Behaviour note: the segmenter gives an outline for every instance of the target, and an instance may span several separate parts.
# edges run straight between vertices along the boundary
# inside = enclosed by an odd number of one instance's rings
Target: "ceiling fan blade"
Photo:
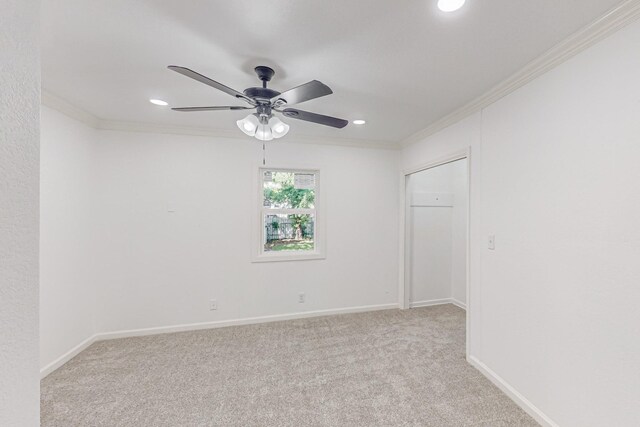
[[[286,117],[307,121],[337,128],[343,128],[349,124],[347,120],[337,118],[318,114],[300,110],[291,108],[287,108],[281,111]]]
[[[282,105],[283,102],[289,105],[298,104],[313,99],[332,94],[332,90],[327,86],[319,81],[314,80],[286,91],[273,98],[276,104]]]
[[[171,108],[172,110],[177,111],[183,112],[204,111],[212,111],[235,110],[241,110],[252,109],[252,107],[234,106],[210,106],[208,107],[185,107]]]
[[[236,98],[242,99],[252,104],[256,104],[253,100],[242,93],[235,90],[227,86],[213,80],[205,76],[185,67],[171,65],[167,67],[171,70],[176,72],[224,92]]]

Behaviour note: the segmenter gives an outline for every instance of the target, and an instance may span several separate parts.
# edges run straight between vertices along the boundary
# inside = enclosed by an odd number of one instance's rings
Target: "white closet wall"
[[[452,210],[452,240],[451,297],[460,305],[466,305],[467,299],[466,293],[467,289],[466,285],[467,281],[468,213],[469,204],[468,189],[468,161],[465,159],[447,165],[451,168],[451,190],[453,194],[454,202],[454,206]]]
[[[410,264],[411,302],[413,306],[427,305],[454,299],[462,306],[466,300],[466,241],[467,219],[467,164],[465,159],[410,175],[408,184],[409,196],[409,220]]]

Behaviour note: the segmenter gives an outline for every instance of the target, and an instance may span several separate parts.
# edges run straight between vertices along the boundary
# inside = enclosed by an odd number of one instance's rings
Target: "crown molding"
[[[83,109],[72,104],[58,96],[51,93],[44,88],[41,89],[41,103],[46,106],[64,114],[93,128],[98,128],[100,122],[99,118]]]
[[[240,139],[241,137],[231,130],[195,127],[191,126],[184,126],[160,124],[128,121],[108,120],[100,119],[95,129],[110,131],[132,132],[182,135]]]
[[[417,143],[438,132],[487,107],[573,57],[629,24],[640,18],[640,0],[626,0],[595,21],[570,36],[528,64],[517,72],[482,95],[438,120],[422,130],[401,141],[400,146],[405,147]]]
[[[81,108],[74,105],[43,88],[42,93],[41,103],[97,130],[167,134],[197,136],[217,138],[247,139],[247,137],[236,130],[204,128],[189,126],[166,125],[162,124],[107,120],[98,117]],[[342,146],[377,149],[399,150],[401,148],[397,143],[389,141],[366,140],[339,138],[329,138],[304,135],[292,135],[281,140],[284,143],[295,143]]]
[[[244,140],[253,140],[249,137],[236,130],[204,128],[189,126],[167,125],[148,123],[121,121],[99,120],[96,127],[100,130],[149,133],[182,135],[225,138]],[[287,138],[283,138],[277,142],[290,143],[310,144],[343,146],[379,149],[398,150],[401,148],[397,143],[386,141],[366,140],[339,138],[333,138],[317,137],[305,135],[291,135]]]

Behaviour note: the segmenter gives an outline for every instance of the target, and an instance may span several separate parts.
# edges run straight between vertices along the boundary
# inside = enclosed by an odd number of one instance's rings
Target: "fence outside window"
[[[296,227],[290,218],[284,218],[274,215],[269,215],[265,217],[265,235],[267,243],[279,240],[292,239],[296,239]],[[311,220],[304,224],[301,230],[303,239],[309,238],[313,238],[314,234],[314,221]]]

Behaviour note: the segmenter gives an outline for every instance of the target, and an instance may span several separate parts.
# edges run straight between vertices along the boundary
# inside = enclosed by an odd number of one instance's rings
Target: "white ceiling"
[[[42,81],[45,90],[100,118],[110,120],[230,130],[247,112],[237,111],[178,113],[148,103],[149,98],[161,98],[173,106],[242,105],[231,97],[166,69],[171,64],[186,66],[240,91],[259,84],[252,67],[263,64],[277,70],[270,87],[282,91],[316,78],[331,87],[335,94],[299,105],[301,109],[348,119],[365,118],[368,125],[360,127],[352,125],[340,130],[285,118],[292,128],[288,140],[298,135],[398,142],[420,130],[491,88],[563,39],[613,8],[620,0],[467,0],[467,5],[457,13],[445,14],[436,9],[437,0],[271,0],[267,1],[235,0],[204,1],[186,0],[42,0]]]

